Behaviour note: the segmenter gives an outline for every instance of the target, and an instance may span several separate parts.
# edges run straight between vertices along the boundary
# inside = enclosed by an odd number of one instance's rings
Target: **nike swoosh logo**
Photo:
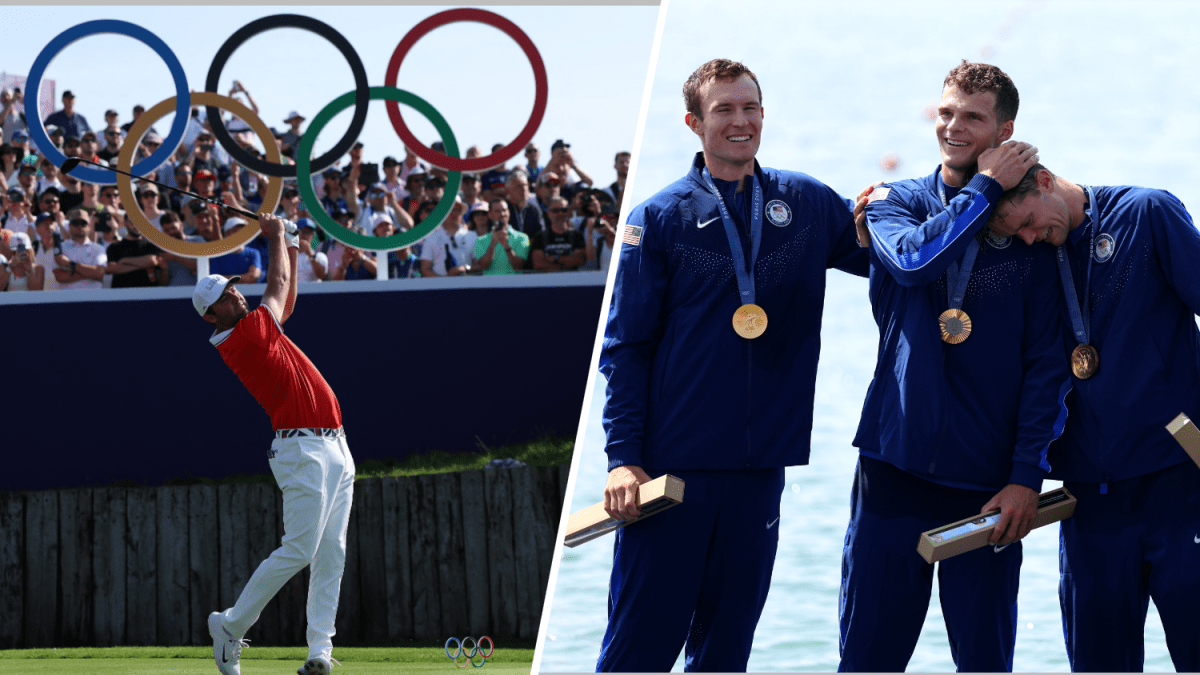
[[[706,221],[697,223],[697,228],[701,229],[712,223],[719,219],[719,216]]]
[[[778,517],[766,525],[766,529],[770,529],[779,521],[779,517]]]

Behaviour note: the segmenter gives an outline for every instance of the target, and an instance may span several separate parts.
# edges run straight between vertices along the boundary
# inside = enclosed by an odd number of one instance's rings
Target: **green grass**
[[[493,459],[514,458],[532,466],[544,466],[570,464],[575,439],[546,436],[531,443],[508,445],[492,449],[479,442],[480,453],[450,453],[439,451],[409,456],[402,460],[365,460],[357,464],[356,478],[384,476],[409,476],[481,469]]]
[[[514,444],[491,448],[478,441],[479,451],[451,453],[437,450],[408,456],[401,460],[391,459],[379,460],[365,459],[357,463],[356,478],[392,476],[410,476],[453,472],[480,469],[494,459],[514,458],[533,466],[545,466],[570,464],[575,439],[546,435],[530,443]],[[275,484],[274,477],[269,472],[261,474],[237,474],[220,479],[191,476],[167,480],[162,485],[201,485],[262,483]],[[140,483],[123,480],[112,483],[109,487],[145,487]]]
[[[215,675],[219,672],[211,656],[206,659],[179,659],[168,661],[149,659],[111,659],[86,661],[70,660],[25,661],[17,668],[11,668],[7,672],[18,675]],[[343,666],[334,666],[333,675],[392,675],[398,672],[409,673],[437,673],[445,675],[468,672],[483,675],[527,675],[531,669],[531,663],[494,663],[490,661],[480,668],[458,669],[446,658],[442,664],[426,663],[406,664],[402,666],[385,662],[349,662],[340,660]],[[294,675],[304,661],[250,661],[242,659],[242,675]]]
[[[206,674],[217,673],[210,646],[183,646],[179,647],[132,647],[6,650],[0,651],[0,671],[10,673],[49,675],[87,674],[155,675],[159,673],[187,673]],[[371,675],[401,671],[439,673],[471,672],[516,674],[529,672],[534,650],[528,647],[532,640],[516,641],[520,646],[509,649],[498,648],[482,668],[457,669],[446,656],[441,646],[374,648],[335,647],[334,656],[343,665],[333,671],[337,675]],[[242,654],[242,671],[244,675],[281,675],[294,673],[307,657],[306,647],[255,647],[251,645]]]

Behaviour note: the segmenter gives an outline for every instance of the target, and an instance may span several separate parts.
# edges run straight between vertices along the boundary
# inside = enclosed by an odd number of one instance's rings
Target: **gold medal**
[[[1077,378],[1082,379],[1087,379],[1093,376],[1097,372],[1099,363],[1098,351],[1092,346],[1088,344],[1080,344],[1073,350],[1071,358],[1072,371]]]
[[[755,304],[746,304],[739,307],[735,312],[732,319],[733,328],[738,335],[746,339],[753,339],[763,335],[767,326],[767,315],[761,307]]]
[[[970,318],[962,309],[950,308],[939,316],[941,339],[945,342],[952,344],[958,344],[964,341],[969,337],[972,327]]]

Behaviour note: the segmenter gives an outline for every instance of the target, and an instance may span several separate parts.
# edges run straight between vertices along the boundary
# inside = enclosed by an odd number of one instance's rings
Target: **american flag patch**
[[[626,224],[623,231],[622,240],[623,243],[633,246],[637,246],[640,244],[640,240],[643,228],[640,226],[635,226]]]
[[[867,199],[867,203],[872,203],[875,201],[886,199],[890,193],[891,187],[887,188],[877,187],[869,195]]]

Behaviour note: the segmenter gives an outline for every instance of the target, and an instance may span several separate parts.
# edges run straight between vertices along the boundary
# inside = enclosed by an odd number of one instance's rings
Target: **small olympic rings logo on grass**
[[[208,71],[205,92],[190,92],[183,68],[168,44],[143,27],[119,20],[95,20],[72,26],[51,40],[38,54],[27,78],[26,114],[32,140],[59,167],[67,158],[51,143],[37,110],[38,90],[50,61],[70,43],[95,34],[111,33],[131,37],[149,46],[164,60],[172,76],[176,95],[154,106],[135,121],[117,159],[118,170],[144,175],[165,162],[183,141],[192,105],[204,105],[216,141],[239,163],[270,178],[259,214],[275,211],[284,178],[297,178],[297,185],[314,218],[335,240],[368,251],[391,251],[410,245],[430,234],[448,214],[454,204],[463,171],[481,171],[512,159],[527,145],[542,122],[547,104],[548,89],[546,67],[531,39],[509,19],[483,9],[459,8],[436,13],[417,24],[401,40],[388,63],[384,86],[369,86],[364,65],[348,39],[332,27],[311,17],[291,14],[271,15],[252,21],[238,30],[220,47]],[[432,30],[456,22],[477,22],[499,29],[518,43],[534,70],[535,100],[530,118],[514,141],[485,157],[466,159],[458,157],[458,141],[440,113],[417,95],[396,87],[399,66],[417,41]],[[282,164],[269,127],[251,111],[232,99],[216,93],[222,70],[234,52],[250,38],[277,28],[295,28],[315,33],[335,46],[347,61],[354,76],[354,89],[325,106],[302,136],[294,166]],[[398,136],[422,159],[449,172],[443,196],[431,214],[408,231],[385,237],[366,236],[342,227],[320,207],[310,179],[335,164],[352,145],[365,125],[368,103],[383,99],[392,125]],[[258,223],[250,223],[232,238],[201,244],[175,240],[149,225],[134,196],[130,179],[111,170],[78,166],[70,174],[88,183],[116,184],[128,215],[155,245],[174,254],[193,258],[218,256],[248,241],[259,233]],[[221,110],[232,112],[249,124],[263,143],[268,159],[257,158],[236,143],[219,115]],[[345,134],[329,152],[315,159],[311,157],[318,134],[335,114],[353,105],[355,113]],[[398,104],[407,105],[432,122],[442,139],[444,154],[420,143],[406,126]],[[176,113],[169,132],[158,150],[133,166],[133,152],[150,125],[170,112]]]
[[[478,640],[470,636],[460,639],[450,636],[445,645],[446,656],[453,661],[458,668],[465,668],[469,664],[474,667],[482,667],[494,652],[494,644],[491,638],[487,636],[482,636]],[[482,649],[482,641],[487,641],[489,646],[486,653]],[[465,646],[467,641],[471,641],[473,645],[469,649]],[[452,652],[450,646],[451,642],[457,643]],[[480,658],[476,664],[476,656]],[[459,662],[460,655],[463,660]]]

